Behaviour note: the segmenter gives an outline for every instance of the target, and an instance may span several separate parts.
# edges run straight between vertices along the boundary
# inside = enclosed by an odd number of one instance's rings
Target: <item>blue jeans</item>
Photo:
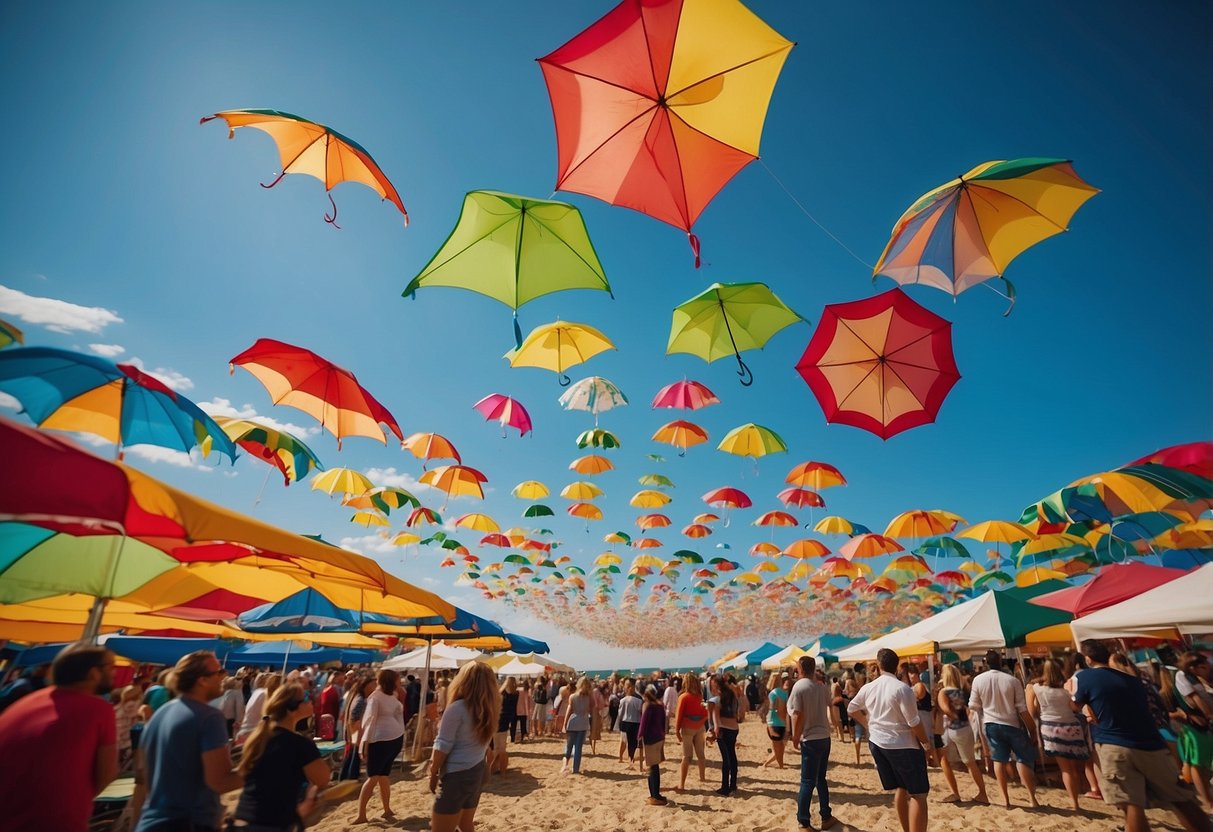
[[[830,817],[829,792],[826,773],[831,747],[831,739],[826,738],[813,740],[801,740],[801,761],[800,785],[797,806],[797,820],[799,827],[810,828],[810,811],[814,790],[818,792],[822,821]]]
[[[587,734],[586,730],[570,730],[566,732],[566,749],[564,755],[565,761],[572,757],[573,763],[573,773],[579,772],[582,755],[582,748]]]

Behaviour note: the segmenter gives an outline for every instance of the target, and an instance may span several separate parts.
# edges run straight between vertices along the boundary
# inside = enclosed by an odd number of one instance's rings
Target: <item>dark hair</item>
[[[103,666],[110,652],[107,648],[84,642],[77,642],[62,649],[55,658],[51,666],[51,682],[57,686],[66,686],[73,685],[86,681],[91,670]]]
[[[399,681],[399,675],[396,671],[388,669],[383,669],[378,672],[377,682],[386,694],[391,695],[395,694]]]
[[[1201,654],[1194,652],[1185,652],[1180,657],[1177,663],[1180,670],[1189,676],[1194,675],[1193,672],[1196,668],[1206,664],[1208,660]]]
[[[1003,666],[1003,658],[1000,652],[994,649],[987,650],[985,657],[985,661],[988,667],[993,670],[1001,670]]]
[[[207,668],[207,658],[218,660],[214,651],[200,650],[187,654],[178,660],[169,679],[168,687],[179,695],[191,692],[202,677],[211,675]]]
[[[801,674],[806,678],[811,678],[815,671],[816,667],[814,656],[802,655],[797,660]]]
[[[1110,651],[1103,642],[1093,639],[1089,639],[1081,642],[1080,649],[1083,655],[1092,662],[1100,664],[1107,664],[1110,657]]]
[[[886,648],[881,648],[877,654],[877,663],[881,670],[888,673],[896,673],[899,663],[899,657],[897,653],[890,649]]]

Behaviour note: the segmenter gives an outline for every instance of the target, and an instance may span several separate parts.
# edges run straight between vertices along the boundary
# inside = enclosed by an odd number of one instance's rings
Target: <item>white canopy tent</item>
[[[782,650],[762,661],[760,666],[762,670],[767,671],[777,670],[782,667],[789,667],[795,664],[801,655],[807,655],[815,658],[820,655],[820,639],[806,650],[795,644],[789,645]]]
[[[544,675],[546,671],[545,667],[541,664],[524,662],[515,657],[505,664],[496,668],[495,671],[498,676],[505,677],[536,677]]]
[[[431,648],[427,645],[389,659],[382,664],[382,668],[396,670],[437,670],[448,670],[455,669],[482,656],[481,652],[436,641],[432,646],[432,653],[427,660],[427,653]]]
[[[1213,633],[1213,564],[1206,564],[1193,572],[1119,603],[1074,620],[1070,625],[1075,640],[1133,637],[1162,637]]]

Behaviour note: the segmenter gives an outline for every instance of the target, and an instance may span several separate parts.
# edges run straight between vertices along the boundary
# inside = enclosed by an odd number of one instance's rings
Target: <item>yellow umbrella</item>
[[[951,520],[943,518],[935,512],[919,510],[911,510],[898,515],[891,520],[884,533],[887,537],[928,537],[947,533],[951,531],[954,524]]]
[[[460,465],[440,466],[425,472],[418,481],[424,484],[429,485],[445,492],[449,497],[472,496],[483,499],[483,490],[480,483],[487,482],[487,477],[475,469]]]
[[[853,526],[851,522],[842,517],[831,515],[823,518],[815,524],[814,531],[823,534],[851,534],[853,530]]]
[[[642,490],[635,493],[629,502],[631,506],[638,508],[659,508],[671,502],[673,498],[662,492],[654,490]]]
[[[397,534],[392,538],[391,543],[396,546],[402,546],[414,544],[420,542],[421,536],[408,532],[402,532]]]
[[[758,575],[748,572],[736,575],[732,580],[737,583],[742,583],[750,585],[760,585],[763,583],[763,579]]]
[[[622,558],[614,553],[607,552],[599,555],[593,562],[594,566],[616,565],[622,562]]]
[[[631,566],[633,569],[638,568],[660,568],[662,565],[662,560],[654,555],[642,554],[635,557],[632,562]]]
[[[583,475],[590,476],[597,475],[613,469],[614,465],[606,457],[591,454],[574,460],[569,466],[569,469]]]
[[[320,490],[329,495],[336,493],[343,493],[353,495],[361,495],[371,490],[375,485],[364,475],[352,469],[344,468],[333,468],[319,474],[311,480],[311,490]]]
[[[972,539],[987,543],[1005,543],[1009,544],[1033,538],[1034,533],[1024,526],[1017,523],[999,520],[991,520],[976,524],[960,532],[956,533],[956,537]]]
[[[380,514],[370,511],[357,511],[351,518],[351,522],[370,528],[371,526],[386,527],[390,525],[388,520]]]
[[[1047,580],[1065,580],[1068,576],[1065,572],[1043,567],[1033,567],[1020,571],[1016,576],[1016,585],[1022,587],[1033,586]]]
[[[462,516],[456,519],[455,524],[458,527],[468,528],[473,530],[487,533],[498,532],[500,529],[499,525],[490,517],[484,514],[476,513],[470,513]]]
[[[974,576],[980,575],[987,571],[986,568],[975,562],[970,560],[962,563],[958,566],[958,570],[968,573]]]
[[[515,497],[528,500],[544,498],[550,494],[548,487],[541,482],[537,481],[524,481],[515,486],[510,493]]]
[[[776,564],[770,561],[764,561],[757,564],[754,568],[755,572],[770,573],[778,572],[779,568]]]
[[[717,446],[719,450],[736,455],[757,458],[773,453],[787,452],[787,446],[780,436],[768,428],[752,423],[748,423],[735,428],[726,435]]]
[[[605,494],[602,489],[592,483],[583,481],[569,484],[560,492],[560,496],[567,499],[577,501],[592,500]]]
[[[505,354],[512,367],[530,366],[558,373],[561,387],[572,383],[565,370],[584,362],[601,352],[615,348],[614,344],[602,333],[595,328],[582,324],[558,321],[537,327],[524,339],[521,345]]]
[[[803,539],[795,541],[787,546],[782,553],[785,556],[799,559],[803,559],[822,556],[830,554],[830,550],[820,542],[812,539]]]

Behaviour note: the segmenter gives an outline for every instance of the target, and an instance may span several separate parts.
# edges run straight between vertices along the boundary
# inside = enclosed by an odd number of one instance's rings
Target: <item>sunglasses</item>
[[[219,675],[225,675],[229,672],[225,669],[221,668],[214,671],[210,671],[200,674],[205,677],[209,677]]]

